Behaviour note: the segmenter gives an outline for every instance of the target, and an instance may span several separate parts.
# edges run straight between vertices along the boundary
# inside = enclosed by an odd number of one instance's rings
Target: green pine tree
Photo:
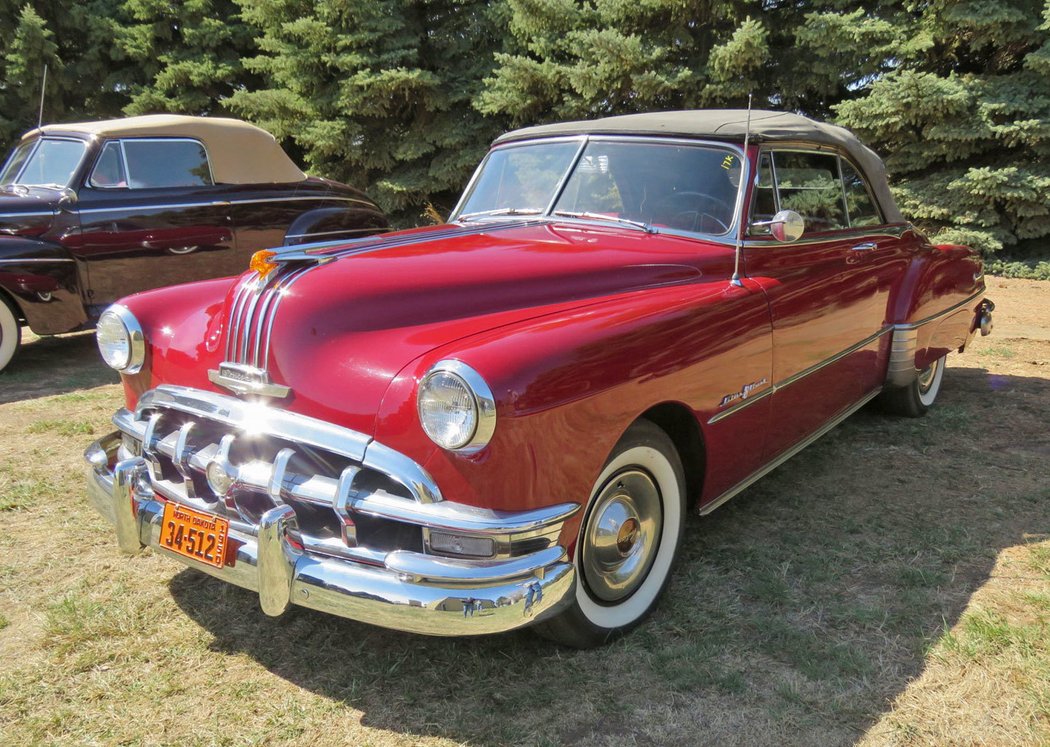
[[[235,92],[228,100],[229,107],[281,137],[293,140],[313,172],[362,186],[401,224],[418,222],[426,202],[433,201],[443,212],[449,209],[489,142],[503,127],[498,120],[487,120],[469,106],[493,64],[493,46],[499,38],[498,7],[481,0],[438,1],[406,0],[241,0],[245,19],[257,29],[260,54],[245,61],[245,67],[263,77],[263,88]]]
[[[940,241],[976,245],[988,255],[1009,246],[1018,256],[1045,249],[1050,230],[1050,4],[1034,0],[968,0],[961,2],[938,0],[922,3],[922,11],[907,29],[912,48],[923,50],[871,84],[860,97],[837,104],[838,120],[882,153],[895,180],[895,193],[903,212]]]
[[[134,87],[132,97],[124,111],[129,114],[172,112],[202,115],[224,113],[223,99],[236,91],[256,83],[243,68],[240,58],[256,52],[252,30],[241,19],[239,7],[231,0],[185,0],[176,4],[163,0],[124,0],[122,9],[131,22],[115,30],[116,45],[127,59],[140,66],[145,81]]]

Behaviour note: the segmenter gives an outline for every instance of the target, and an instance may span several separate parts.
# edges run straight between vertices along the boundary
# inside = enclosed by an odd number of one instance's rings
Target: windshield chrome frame
[[[552,198],[543,212],[527,217],[610,227],[616,223],[583,218],[575,218],[553,215],[553,209],[561,197],[589,142],[649,143],[703,147],[712,147],[728,151],[738,156],[742,167],[733,214],[733,220],[725,233],[713,234],[653,226],[653,233],[688,238],[700,238],[733,245],[739,232],[744,199],[752,168],[742,145],[727,141],[644,135],[627,135],[583,134],[509,142],[490,149],[477,168],[468,183],[460,199],[448,218],[449,223],[458,222],[464,205],[471,195],[484,168],[492,154],[506,149],[540,144],[564,142],[579,142],[579,146],[569,166],[557,185]],[[491,216],[485,220],[520,219],[520,216]]]
[[[19,170],[13,181],[6,183],[17,186],[53,188],[53,185],[23,184],[19,181],[29,164],[41,145],[45,140],[54,141],[74,142],[83,146],[83,150],[77,162],[74,166],[66,183],[60,187],[68,190],[84,163],[89,149],[89,143],[79,138],[41,135],[34,141],[33,146]],[[0,169],[0,174],[7,167],[7,161]],[[15,151],[13,149],[12,157]]]

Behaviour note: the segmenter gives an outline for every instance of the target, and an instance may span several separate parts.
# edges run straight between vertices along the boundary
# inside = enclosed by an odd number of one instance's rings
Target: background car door
[[[898,234],[864,223],[881,223],[870,197],[855,190],[864,186],[852,165],[855,225],[851,226],[837,154],[787,150],[762,154],[752,219],[757,221],[780,209],[796,210],[806,221],[806,233],[795,243],[781,244],[770,238],[754,237],[743,252],[747,275],[764,279],[773,327],[773,420],[778,426],[767,435],[767,456],[772,458],[820,429],[824,424],[881,386],[890,340],[886,320],[889,295],[894,279],[904,270],[906,247]]]
[[[131,138],[106,142],[77,197],[81,228],[80,234],[66,241],[72,252],[87,265],[89,305],[107,305],[120,297],[143,290],[243,271],[247,261],[237,253],[230,221],[229,195],[232,187],[213,184],[206,151],[199,141],[180,138]]]

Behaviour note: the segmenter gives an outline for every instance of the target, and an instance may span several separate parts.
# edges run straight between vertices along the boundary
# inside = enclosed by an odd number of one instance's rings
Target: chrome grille
[[[120,410],[113,418],[122,435],[116,461],[142,456],[149,463],[151,488],[164,498],[227,517],[233,529],[256,536],[262,514],[278,505],[289,505],[295,513],[293,537],[307,550],[389,567],[392,558],[413,552],[461,557],[455,553],[436,551],[430,545],[430,531],[492,539],[493,559],[507,559],[537,552],[555,545],[564,522],[580,508],[577,503],[565,503],[512,512],[487,509],[444,500],[432,478],[413,460],[359,432],[265,404],[187,387],[163,385],[142,395],[135,412]]]

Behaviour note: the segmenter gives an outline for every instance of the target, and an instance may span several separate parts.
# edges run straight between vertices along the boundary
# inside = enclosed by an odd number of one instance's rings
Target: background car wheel
[[[909,417],[919,417],[925,414],[935,401],[940,389],[945,366],[946,356],[942,356],[918,374],[914,381],[908,386],[883,392],[881,396],[881,402],[885,410],[892,414]]]
[[[592,491],[575,552],[577,575],[576,597],[572,606],[555,618],[537,625],[537,633],[560,643],[582,649],[600,645],[639,624],[650,612],[667,583],[683,532],[686,501],[684,471],[675,447],[664,431],[644,419],[631,426],[613,450]]]
[[[14,357],[20,345],[21,337],[21,328],[11,304],[0,294],[0,371],[2,371]]]

